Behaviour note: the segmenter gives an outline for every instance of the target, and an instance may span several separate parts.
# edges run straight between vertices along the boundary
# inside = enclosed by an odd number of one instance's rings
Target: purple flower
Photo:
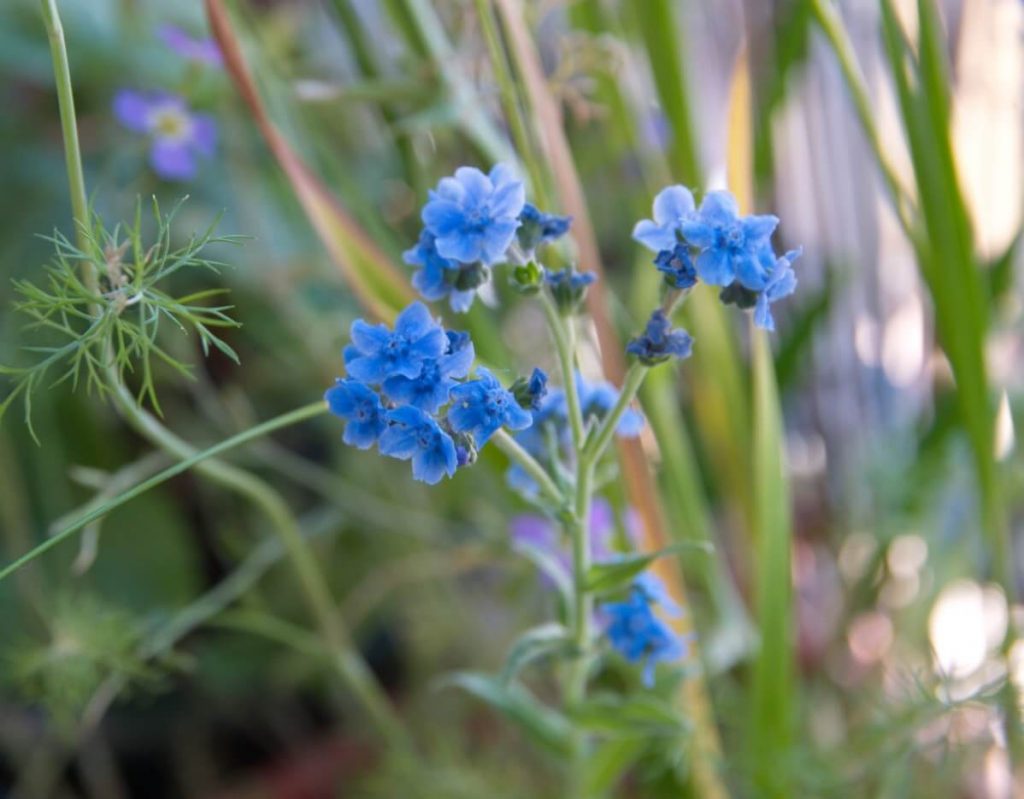
[[[169,48],[179,55],[189,60],[217,67],[222,66],[223,61],[222,55],[215,41],[211,38],[194,38],[181,28],[171,24],[163,24],[158,30],[158,36]]]
[[[167,180],[185,181],[194,178],[197,172],[197,157],[212,157],[216,145],[217,131],[214,121],[209,115],[192,112],[183,98],[168,93],[147,93],[130,90],[120,90],[115,97],[112,110],[120,123],[130,130],[147,135],[151,138],[150,162],[153,169],[159,176]]]
[[[509,165],[497,164],[488,175],[473,167],[459,167],[453,177],[442,178],[421,212],[421,217],[428,230],[436,237],[436,250],[442,257],[464,263],[480,262],[490,265],[501,260],[508,249],[520,224],[519,217],[525,202],[524,186]]]
[[[695,206],[693,195],[685,186],[675,185],[664,188],[656,197],[653,204],[653,220],[642,220],[635,225],[632,235],[634,239],[655,252],[672,251],[678,242],[683,224],[694,216]]]

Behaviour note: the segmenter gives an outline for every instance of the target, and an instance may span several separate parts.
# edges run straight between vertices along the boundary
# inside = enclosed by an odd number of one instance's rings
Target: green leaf
[[[518,726],[533,741],[558,756],[563,757],[570,755],[572,732],[570,723],[564,716],[540,703],[527,690],[517,683],[507,684],[492,676],[478,673],[462,672],[447,677],[440,683],[440,687],[455,687],[463,690],[488,704]]]
[[[599,797],[607,795],[622,781],[628,770],[643,753],[649,743],[648,739],[641,737],[622,737],[599,742],[587,759],[584,786],[584,795],[588,797]]]
[[[575,646],[571,633],[564,625],[556,623],[547,623],[528,630],[514,643],[507,656],[500,678],[505,685],[509,684],[526,665],[541,658],[572,653]]]
[[[607,693],[593,695],[571,713],[571,719],[578,726],[588,731],[613,737],[657,736],[668,737],[684,735],[690,730],[689,722],[677,711],[671,702],[667,702],[661,697],[647,693],[627,696]]]
[[[677,543],[652,553],[643,553],[624,555],[615,560],[592,565],[588,571],[585,583],[586,590],[593,593],[604,594],[616,592],[626,588],[631,581],[658,558],[686,550],[696,550],[707,553],[712,552],[714,547],[709,543],[696,541]]]

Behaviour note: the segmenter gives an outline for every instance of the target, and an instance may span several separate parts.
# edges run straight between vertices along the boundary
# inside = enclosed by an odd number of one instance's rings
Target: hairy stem
[[[541,303],[546,315],[550,331],[555,344],[565,396],[574,449],[578,452],[582,450],[585,432],[582,411],[575,376],[575,336],[574,319],[561,315],[551,296],[543,290],[540,294]]]
[[[565,501],[561,491],[541,464],[531,455],[503,429],[498,429],[492,436],[491,440],[512,460],[522,467],[538,485],[541,493],[557,507],[561,507]]]

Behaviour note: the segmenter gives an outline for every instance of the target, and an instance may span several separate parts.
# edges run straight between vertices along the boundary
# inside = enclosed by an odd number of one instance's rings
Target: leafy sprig
[[[40,286],[28,280],[15,281],[15,309],[31,319],[25,330],[50,334],[44,343],[25,346],[24,351],[35,354],[34,362],[24,366],[0,366],[0,374],[12,378],[14,387],[0,404],[0,419],[18,396],[23,398],[26,422],[34,438],[31,419],[33,393],[43,385],[51,387],[70,382],[75,389],[81,384],[102,394],[109,390],[113,379],[122,382],[128,373],[139,375],[138,401],[147,401],[160,412],[153,372],[157,361],[190,378],[192,367],[176,358],[158,342],[163,322],[183,332],[197,334],[205,355],[212,345],[237,363],[238,355],[215,331],[239,325],[228,314],[232,306],[204,304],[224,293],[225,289],[210,289],[175,297],[165,283],[180,270],[202,269],[217,273],[226,264],[203,254],[211,244],[239,244],[240,237],[215,234],[218,220],[177,247],[172,240],[172,225],[183,200],[164,216],[154,198],[151,209],[156,228],[155,242],[148,246],[144,242],[141,202],[137,206],[132,224],[119,224],[108,231],[99,215],[92,214],[92,225],[81,238],[85,246],[79,246],[58,231],[46,239],[54,245],[54,259],[45,269],[46,279]],[[99,278],[95,289],[82,280],[82,264],[90,264]]]

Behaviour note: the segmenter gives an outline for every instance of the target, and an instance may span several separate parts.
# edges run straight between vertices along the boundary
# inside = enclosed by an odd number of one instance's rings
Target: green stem
[[[522,467],[538,485],[541,492],[545,497],[554,503],[556,507],[561,507],[565,501],[562,493],[543,466],[503,429],[498,429],[492,436],[491,440],[511,459]]]
[[[575,376],[575,331],[573,318],[563,316],[547,292],[542,291],[540,295],[541,301],[555,345],[564,389],[571,432],[574,449],[578,452],[582,451],[585,432],[581,406]]]
[[[138,484],[99,506],[93,508],[55,533],[44,542],[0,569],[0,581],[49,550],[53,548],[86,526],[151,489],[190,469],[201,462],[279,429],[301,422],[325,412],[327,407],[323,401],[318,401],[264,422],[177,463]]]
[[[630,367],[625,376],[623,385],[616,402],[611,411],[604,418],[582,453],[584,458],[591,463],[596,463],[604,453],[611,441],[617,426],[622,416],[635,398],[650,367],[636,361]]]
[[[913,220],[915,215],[913,202],[897,176],[895,169],[890,164],[880,134],[874,122],[871,100],[851,42],[835,7],[826,0],[811,0],[810,6],[818,25],[828,41],[835,55],[852,100],[859,122],[880,170],[898,219],[905,233],[912,242],[916,239]]]
[[[181,471],[192,466],[216,482],[246,496],[267,515],[290,557],[306,599],[333,653],[334,664],[339,674],[361,701],[385,738],[395,746],[404,749],[409,747],[409,741],[398,718],[375,679],[351,642],[315,557],[302,535],[286,503],[270,485],[244,470],[213,459],[216,453],[276,427],[261,425],[201,453],[169,430],[142,408],[120,378],[108,343],[106,371],[115,402],[131,426],[143,436],[182,461],[177,467]],[[59,101],[74,220],[80,247],[87,251],[88,210],[75,114],[71,78],[65,43],[56,0],[42,0],[42,15],[49,35]],[[62,532],[0,572],[0,579],[72,533]],[[320,402],[305,408],[278,418],[297,421],[325,411],[324,403]],[[94,266],[85,259],[83,278],[90,289],[96,289],[97,277]],[[136,487],[136,494],[166,478],[170,469]]]

